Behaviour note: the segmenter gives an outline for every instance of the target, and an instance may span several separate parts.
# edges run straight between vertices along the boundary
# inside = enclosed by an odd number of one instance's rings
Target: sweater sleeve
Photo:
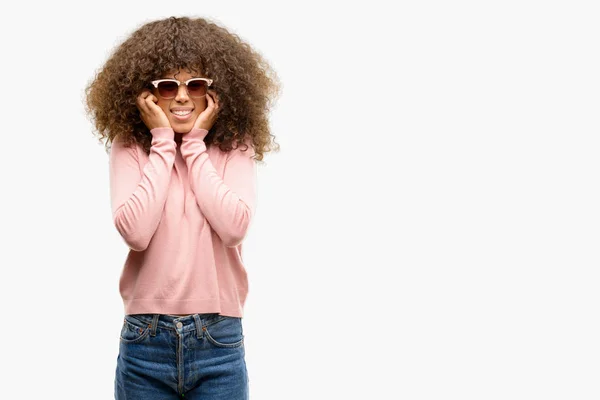
[[[256,163],[252,157],[255,153],[252,145],[248,143],[248,148],[243,152],[244,146],[240,144],[238,148],[229,152],[225,165],[223,177],[218,174],[210,159],[203,139],[209,132],[205,129],[194,128],[183,136],[180,151],[186,162],[191,189],[194,194],[198,205],[212,228],[221,239],[226,247],[234,247],[240,244],[246,235],[256,208]]]
[[[176,154],[176,144],[174,140],[174,131],[170,128],[161,127],[150,130],[153,135],[148,162],[141,169],[135,148],[127,148],[118,137],[112,143],[109,160],[111,205],[114,224],[127,245],[134,251],[142,251],[146,249],[159,224],[168,193],[171,174]]]

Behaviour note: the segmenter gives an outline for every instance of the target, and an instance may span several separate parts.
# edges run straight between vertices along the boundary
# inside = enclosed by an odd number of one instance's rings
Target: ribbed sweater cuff
[[[203,140],[206,136],[208,134],[208,130],[204,129],[194,128],[191,131],[184,135],[183,136],[183,140],[196,139],[198,139]]]
[[[156,127],[158,128],[154,128],[150,131],[153,137],[160,138],[169,139],[174,140],[174,131],[172,128],[168,127]]]

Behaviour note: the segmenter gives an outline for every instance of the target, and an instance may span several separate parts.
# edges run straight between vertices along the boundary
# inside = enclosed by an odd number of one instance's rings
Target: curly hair
[[[214,81],[211,87],[219,96],[219,116],[205,138],[206,146],[218,145],[221,150],[227,152],[233,149],[234,144],[251,142],[256,153],[255,159],[262,162],[264,152],[279,151],[279,147],[270,131],[268,113],[280,93],[281,87],[277,75],[265,59],[239,37],[212,21],[202,18],[180,17],[170,17],[165,19],[148,22],[137,29],[121,44],[114,50],[104,65],[85,89],[85,109],[97,132],[100,142],[107,137],[106,147],[118,135],[122,136],[126,144],[139,143],[149,155],[152,138],[150,131],[142,120],[135,100],[142,90],[149,87],[149,82],[171,71],[183,69],[199,71]]]

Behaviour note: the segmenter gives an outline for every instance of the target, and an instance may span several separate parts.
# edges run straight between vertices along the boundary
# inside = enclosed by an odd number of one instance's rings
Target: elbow
[[[148,246],[149,243],[150,242],[142,238],[136,237],[127,237],[123,236],[123,238],[126,243],[130,249],[139,252],[146,250]]]
[[[149,239],[137,234],[125,231],[116,227],[125,242],[130,249],[139,252],[146,250],[149,244]]]
[[[149,244],[150,238],[143,235],[139,234],[140,230],[135,227],[128,224],[120,216],[123,214],[117,214],[114,219],[114,225],[128,247],[132,250],[140,252],[146,250]]]
[[[229,229],[221,236],[222,241],[226,247],[236,247],[242,243],[246,236],[251,223],[252,217],[252,211],[247,207],[245,207],[240,218],[236,221],[231,224]]]
[[[234,229],[230,229],[230,230],[220,235],[222,241],[225,247],[235,247],[241,244],[245,238],[247,233],[248,223],[244,222],[238,226]]]
[[[225,246],[231,248],[231,247],[235,247],[241,244],[245,238],[245,234],[232,234],[226,236],[222,240]]]

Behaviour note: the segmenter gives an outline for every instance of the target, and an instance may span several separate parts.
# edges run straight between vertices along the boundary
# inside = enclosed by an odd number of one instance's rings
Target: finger
[[[139,109],[144,112],[148,112],[148,107],[142,93],[142,95],[139,96],[136,102]]]
[[[207,108],[214,108],[214,101],[210,93],[208,93],[206,97],[207,99]]]
[[[214,108],[218,108],[218,99],[216,95],[217,94],[213,92],[210,97],[212,97],[211,98],[213,105]]]
[[[155,99],[155,97],[152,93],[148,92],[143,96],[144,101],[145,100],[151,100]]]
[[[149,95],[149,96],[145,98],[145,102],[147,107],[151,110],[157,110],[155,109],[160,107],[155,103],[154,99],[156,99],[158,101],[153,95]]]
[[[137,97],[137,101],[136,101],[139,106],[144,105],[145,102],[144,102],[148,95],[149,97],[150,93],[150,92],[146,90],[145,90]]]

